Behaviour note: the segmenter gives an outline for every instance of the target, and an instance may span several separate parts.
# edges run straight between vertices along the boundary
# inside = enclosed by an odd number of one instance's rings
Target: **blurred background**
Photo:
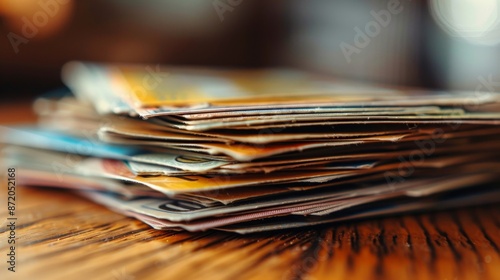
[[[436,89],[448,89],[500,91],[500,0],[372,0],[368,1],[330,0],[276,0],[272,1],[238,0],[88,0],[84,1],[66,0],[0,0],[0,90],[2,102],[30,98],[44,92],[61,86],[60,69],[65,62],[72,60],[158,64],[249,68],[260,67],[291,67],[344,78],[387,84],[422,87]]]

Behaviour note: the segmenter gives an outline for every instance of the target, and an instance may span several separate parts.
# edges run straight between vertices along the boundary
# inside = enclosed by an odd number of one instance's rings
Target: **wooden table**
[[[376,219],[311,228],[247,235],[241,235],[211,231],[199,233],[168,231],[157,231],[138,221],[115,213],[71,193],[53,190],[18,187],[16,194],[16,272],[7,271],[9,249],[8,238],[11,233],[8,226],[6,171],[2,170],[0,205],[0,279],[111,279],[124,280],[147,279],[345,279],[500,279],[500,205],[492,205],[441,212]],[[6,120],[5,116],[0,115],[0,120]]]

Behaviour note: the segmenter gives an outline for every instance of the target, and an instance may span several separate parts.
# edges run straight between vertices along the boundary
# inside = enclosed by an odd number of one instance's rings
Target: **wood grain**
[[[25,123],[32,123],[36,118],[35,114],[32,109],[32,101],[15,101],[13,102],[7,102],[0,104],[0,125],[7,125]]]
[[[500,279],[500,207],[496,205],[433,213],[385,218],[311,228],[247,235],[241,235],[211,231],[199,233],[154,230],[136,220],[119,215],[91,202],[70,193],[21,187],[18,191],[17,272],[13,273],[6,270],[6,262],[2,260],[1,279],[260,279],[488,279]],[[2,206],[0,210],[2,225],[0,232],[0,250],[2,258],[6,259],[8,233],[5,226],[7,213],[5,205],[6,197],[4,190],[1,195]]]

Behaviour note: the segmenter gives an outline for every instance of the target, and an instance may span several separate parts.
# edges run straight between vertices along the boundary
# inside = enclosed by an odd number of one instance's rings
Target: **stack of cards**
[[[222,70],[123,65],[103,65],[73,62],[63,68],[63,79],[74,95],[40,98],[33,104],[40,118],[38,127],[2,128],[0,139],[5,144],[2,155],[7,165],[19,167],[18,177],[27,185],[69,188],[120,213],[137,218],[157,229],[183,229],[191,231],[214,229],[244,233],[290,228],[398,213],[500,201],[500,192],[496,186],[500,178],[500,94],[489,92],[434,92],[406,89],[392,89],[328,79],[290,70]]]

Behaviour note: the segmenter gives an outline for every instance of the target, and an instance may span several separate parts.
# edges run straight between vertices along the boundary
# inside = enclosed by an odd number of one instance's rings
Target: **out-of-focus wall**
[[[460,90],[477,91],[495,91],[500,92],[500,0],[480,0],[476,1],[460,0],[429,0],[428,10],[432,18],[430,26],[427,30],[431,37],[427,42],[427,51],[432,58],[430,67],[437,70],[436,75],[440,80],[440,85],[445,88]]]
[[[0,8],[0,98],[9,99],[25,96],[35,96],[41,92],[61,86],[60,69],[65,62],[72,60],[87,60],[105,62],[133,62],[150,64],[199,65],[213,67],[293,67],[350,79],[392,84],[435,88],[475,90],[486,79],[500,86],[500,45],[500,0],[430,0],[426,1],[402,0],[367,0],[363,1],[331,0],[147,0],[140,1],[125,0],[1,0]]]
[[[362,1],[339,0],[335,1],[323,0],[302,1],[294,0],[291,15],[292,26],[289,41],[288,59],[297,65],[316,71],[332,74],[342,77],[387,83],[411,85],[419,85],[420,77],[420,67],[419,63],[421,38],[422,2],[405,0],[384,0]]]

